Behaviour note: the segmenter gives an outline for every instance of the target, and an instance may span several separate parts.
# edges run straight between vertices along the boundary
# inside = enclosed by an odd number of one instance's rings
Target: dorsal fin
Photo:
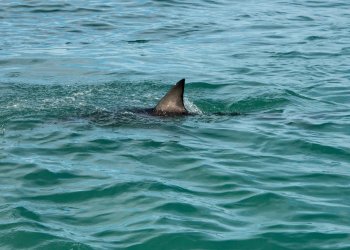
[[[173,114],[175,115],[180,114],[184,114],[188,113],[184,105],[183,100],[185,82],[185,78],[176,83],[160,101],[156,106],[154,109],[154,113],[157,115],[162,115]]]

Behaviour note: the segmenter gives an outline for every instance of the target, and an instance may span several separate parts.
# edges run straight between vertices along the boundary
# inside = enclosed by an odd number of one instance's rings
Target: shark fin
[[[183,99],[185,83],[185,79],[182,79],[175,84],[159,102],[155,107],[152,112],[156,115],[176,115],[187,114],[188,112],[185,107],[184,104]]]

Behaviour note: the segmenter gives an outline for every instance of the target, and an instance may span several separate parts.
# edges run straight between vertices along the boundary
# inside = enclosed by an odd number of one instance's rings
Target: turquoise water
[[[197,0],[189,2],[176,0],[102,1],[45,1],[41,0],[21,1],[2,0],[0,7],[0,249],[309,249],[350,249],[350,3],[345,0],[287,0],[259,1]],[[136,109],[153,107],[172,85],[182,78],[186,78],[186,107],[196,115],[181,117],[154,117],[131,111]],[[236,111],[242,115],[229,115]]]

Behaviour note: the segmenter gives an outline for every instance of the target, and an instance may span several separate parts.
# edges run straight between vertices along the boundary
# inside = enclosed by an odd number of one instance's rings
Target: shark
[[[133,108],[125,110],[118,111],[112,111],[100,110],[89,114],[88,117],[93,121],[102,124],[116,124],[116,122],[134,121],[135,117],[133,115],[139,114],[140,119],[145,122],[145,119],[142,119],[148,116],[155,117],[171,117],[192,116],[197,114],[187,110],[184,104],[185,79],[181,79],[169,89],[166,93],[154,107],[150,108]],[[234,116],[239,115],[242,113],[232,112],[227,113],[225,112],[215,112],[210,115],[225,116]]]

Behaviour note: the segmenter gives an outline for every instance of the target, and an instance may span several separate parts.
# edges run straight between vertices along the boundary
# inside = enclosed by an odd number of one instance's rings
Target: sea
[[[272,0],[268,1],[206,0],[0,0],[0,249],[79,250],[83,249],[196,250],[205,249],[236,250],[350,250],[350,0]],[[154,107],[171,86],[185,77],[185,106],[191,114],[184,116],[157,116],[135,111]]]

